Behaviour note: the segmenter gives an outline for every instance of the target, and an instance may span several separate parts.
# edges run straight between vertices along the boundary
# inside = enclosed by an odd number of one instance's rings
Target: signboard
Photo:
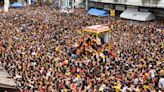
[[[112,9],[110,11],[110,16],[115,17],[115,11],[116,10]]]

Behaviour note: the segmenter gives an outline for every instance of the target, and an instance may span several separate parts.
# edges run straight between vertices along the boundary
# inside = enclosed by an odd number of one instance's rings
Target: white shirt
[[[152,80],[155,76],[155,71],[154,70],[150,70],[150,77]]]
[[[97,45],[101,45],[101,39],[99,38],[97,38]]]
[[[18,78],[19,79],[23,77],[21,76],[16,74],[16,78]]]
[[[35,55],[37,53],[33,52],[32,51],[32,55]]]
[[[164,78],[160,78],[160,79],[158,83],[158,87],[160,88],[164,88]]]
[[[134,84],[138,84],[138,80],[137,78],[134,80]]]
[[[49,70],[46,75],[47,76],[51,76],[51,72]]]
[[[124,88],[123,86],[122,92],[126,92],[126,91],[128,87],[126,85]]]

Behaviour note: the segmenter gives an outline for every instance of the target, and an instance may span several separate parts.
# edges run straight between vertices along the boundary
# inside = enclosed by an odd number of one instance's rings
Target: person
[[[164,91],[164,76],[163,76],[159,79],[158,86],[159,88]]]
[[[140,22],[128,20],[124,20],[119,18],[109,18],[105,17],[101,18],[88,15],[84,9],[75,9],[75,12],[70,15],[63,14],[57,9],[53,10],[47,6],[30,7],[28,5],[26,8],[20,9],[11,9],[11,12],[9,14],[5,14],[5,16],[0,14],[0,62],[2,65],[9,73],[14,79],[20,91],[37,91],[42,92],[71,91],[92,91],[90,92],[105,91],[109,92],[116,91],[133,91],[137,90],[142,91],[161,91],[161,84],[163,79],[162,74],[163,76],[163,64],[162,60],[163,46],[163,34],[159,31],[154,31],[159,27],[164,25],[157,20],[148,22]],[[106,24],[110,23],[111,21],[112,23],[111,39],[112,47],[111,44],[101,42],[101,44],[96,44],[96,37],[84,34],[84,37],[78,32],[76,30],[86,26],[105,23]],[[46,15],[41,13],[46,10]],[[44,22],[47,15],[48,21]],[[75,56],[75,58],[71,58],[71,54]]]

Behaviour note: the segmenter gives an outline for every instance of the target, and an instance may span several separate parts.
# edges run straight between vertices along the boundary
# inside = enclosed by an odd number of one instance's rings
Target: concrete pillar
[[[73,0],[72,1],[72,8],[74,9],[75,8],[74,5],[75,1]]]
[[[63,6],[66,7],[68,6],[68,0],[63,0]]]
[[[61,6],[61,0],[58,1],[59,7],[60,9]]]
[[[86,6],[86,10],[88,10],[88,6],[89,0],[86,0],[85,2]]]
[[[70,6],[69,4],[70,0],[67,0],[67,7],[71,7]]]
[[[28,4],[31,5],[31,0],[28,0]]]
[[[4,0],[4,12],[8,12],[8,9],[10,5],[10,1],[8,0]]]

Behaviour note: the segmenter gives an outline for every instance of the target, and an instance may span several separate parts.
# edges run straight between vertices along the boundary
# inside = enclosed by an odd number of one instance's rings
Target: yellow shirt
[[[143,65],[143,67],[146,67],[147,66],[145,62]]]
[[[162,71],[162,75],[164,75],[164,68]]]
[[[37,51],[35,54],[35,58],[38,58],[39,57]]]
[[[62,92],[67,92],[67,89],[63,89]]]
[[[103,92],[104,88],[101,86],[100,85],[99,91],[102,92]]]
[[[150,74],[149,73],[145,73],[146,80],[147,79],[148,79]]]
[[[78,73],[77,78],[80,78],[80,75]]]
[[[144,61],[144,59],[142,58],[138,61]]]
[[[59,47],[57,47],[56,46],[55,51],[59,52]]]
[[[147,85],[144,85],[143,88],[145,89],[149,89],[151,88]]]
[[[119,92],[121,88],[121,84],[119,83],[118,82],[117,86],[112,87],[115,88],[116,92]]]
[[[70,74],[70,72],[66,72],[65,75],[69,76]]]

